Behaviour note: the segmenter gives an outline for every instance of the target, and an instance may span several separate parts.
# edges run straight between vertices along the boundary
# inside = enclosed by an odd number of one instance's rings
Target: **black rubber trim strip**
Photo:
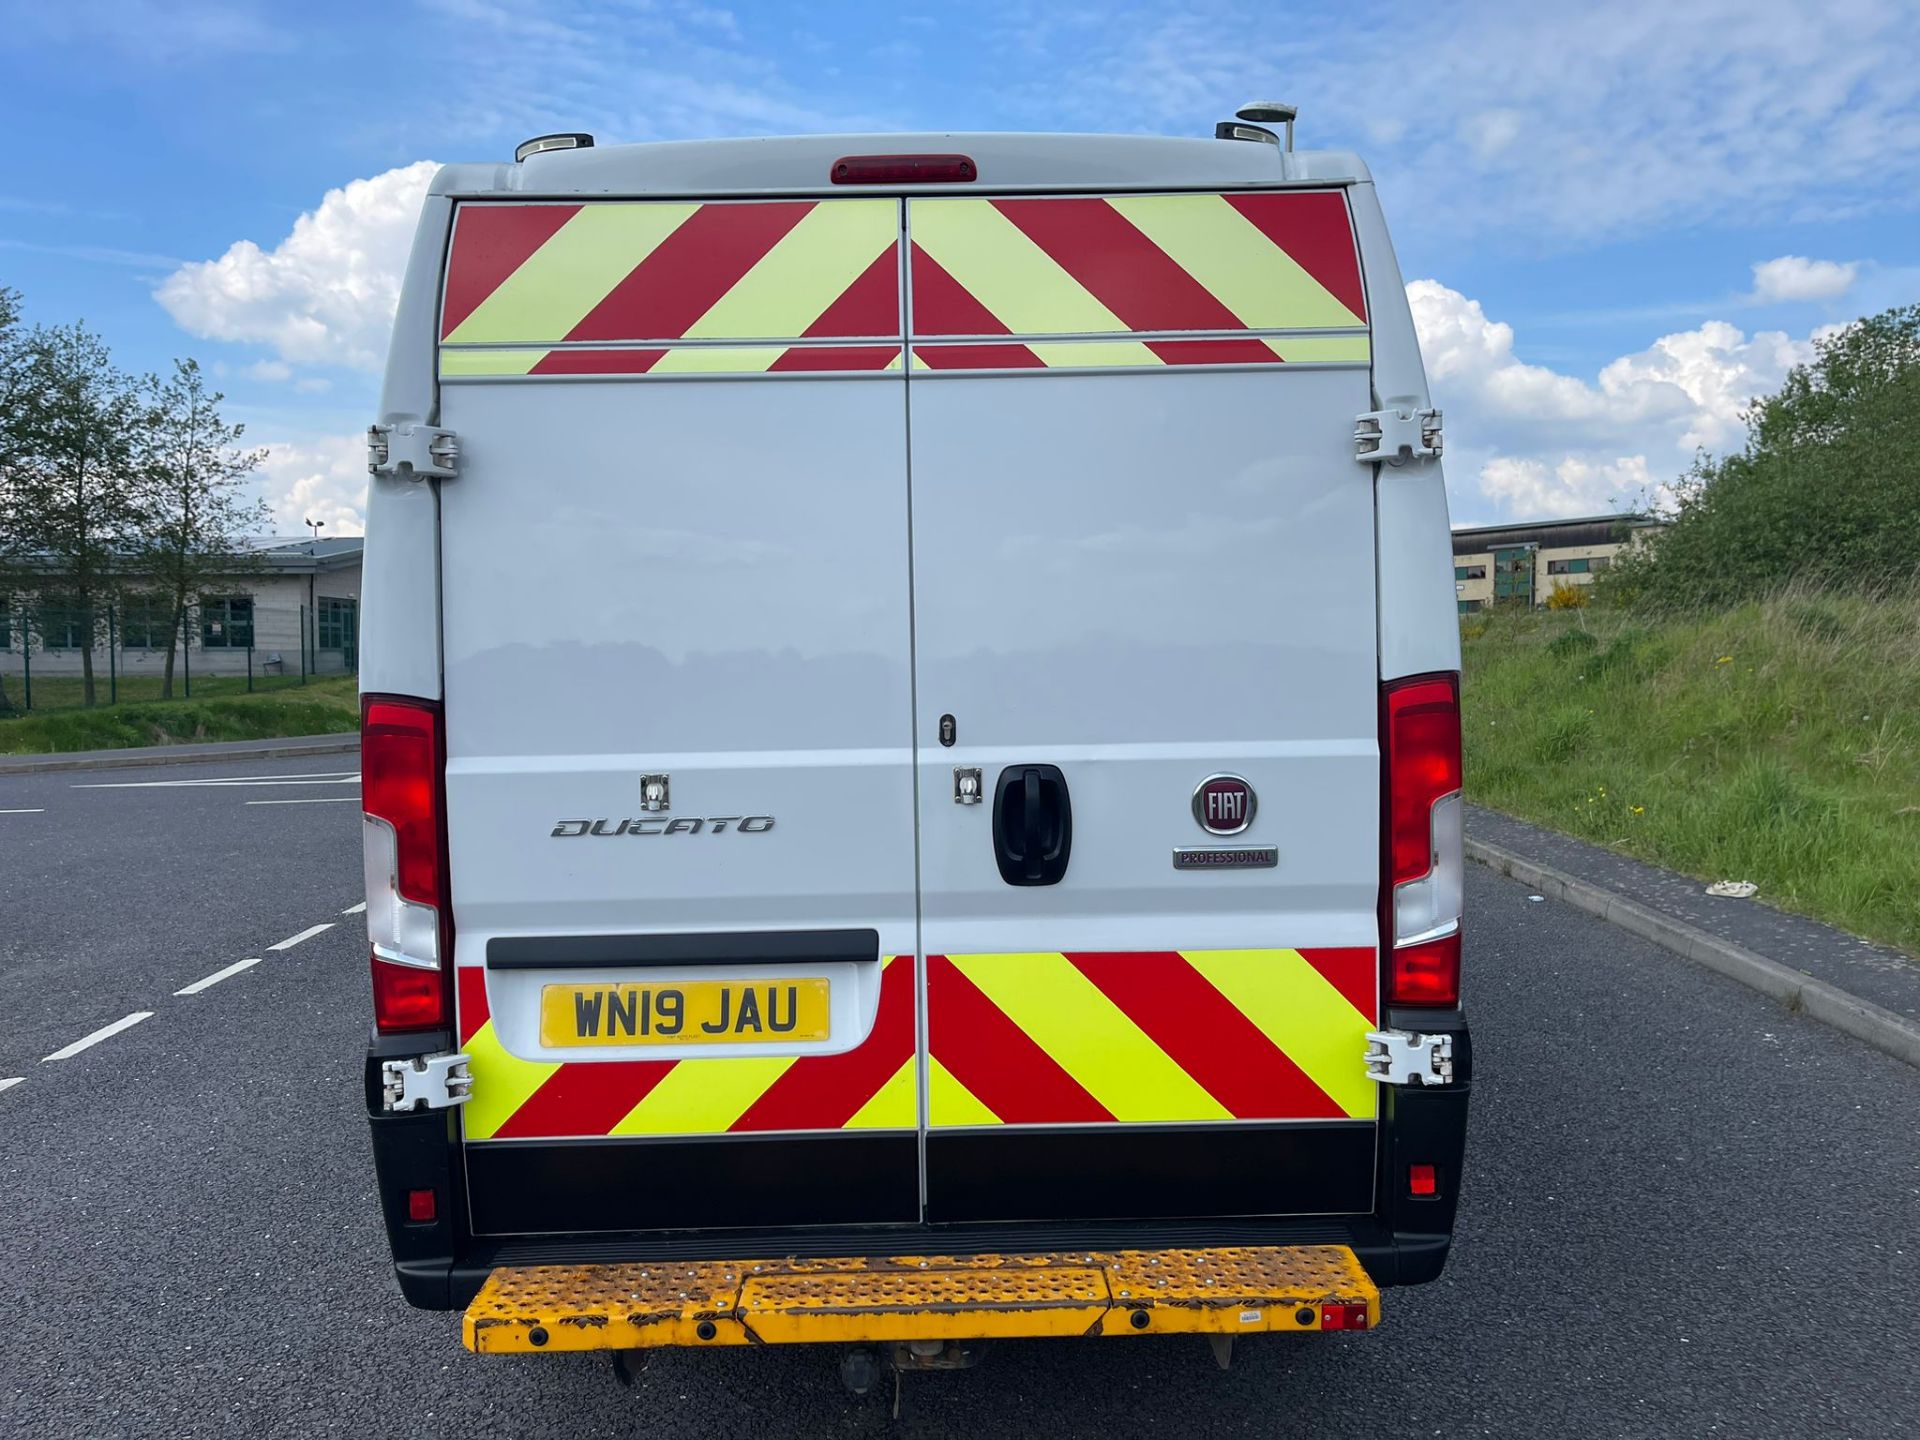
[[[489,969],[506,970],[663,965],[776,964],[812,965],[879,960],[879,934],[874,928],[808,931],[763,931],[593,936],[497,937],[488,941],[485,960]]]

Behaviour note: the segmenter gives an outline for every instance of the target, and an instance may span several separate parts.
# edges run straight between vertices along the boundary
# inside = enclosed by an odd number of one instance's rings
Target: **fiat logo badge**
[[[1257,805],[1255,791],[1243,777],[1218,773],[1200,782],[1193,795],[1192,808],[1195,821],[1210,834],[1225,836],[1240,834],[1251,827]]]

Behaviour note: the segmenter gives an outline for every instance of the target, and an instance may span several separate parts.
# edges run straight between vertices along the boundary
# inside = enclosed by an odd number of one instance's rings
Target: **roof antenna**
[[[1284,125],[1284,151],[1291,153],[1294,148],[1294,125],[1298,112],[1298,107],[1278,101],[1255,101],[1243,105],[1236,112],[1237,118],[1255,124],[1271,124],[1278,123]]]

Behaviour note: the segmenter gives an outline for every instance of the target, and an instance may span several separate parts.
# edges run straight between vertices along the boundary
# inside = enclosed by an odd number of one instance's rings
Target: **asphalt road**
[[[478,1359],[459,1347],[456,1318],[408,1310],[389,1278],[360,1106],[359,1065],[368,1008],[360,899],[353,757],[2,778],[0,812],[0,1082],[0,1188],[0,1435],[51,1435],[1262,1435],[1888,1436],[1920,1428],[1920,1074],[1704,971],[1475,868],[1467,971],[1479,1073],[1458,1244],[1441,1283],[1387,1294],[1380,1332],[1247,1343],[1222,1375],[1199,1338],[1004,1344],[971,1373],[908,1377],[902,1419],[839,1390],[830,1355],[800,1350],[665,1353],[625,1392],[593,1358]],[[40,1058],[140,1011],[149,1017],[60,1061]],[[262,962],[187,997],[174,991],[255,956]],[[268,785],[176,783],[236,775],[307,781]],[[280,951],[269,948],[318,924],[332,926]]]

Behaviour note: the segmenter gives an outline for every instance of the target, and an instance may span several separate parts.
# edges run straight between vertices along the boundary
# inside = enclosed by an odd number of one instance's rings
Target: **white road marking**
[[[135,1012],[43,1057],[43,1063],[68,1059],[84,1051],[92,1046],[150,1018],[154,1012]]]
[[[174,992],[174,996],[187,996],[197,994],[232,976],[261,963],[261,957],[256,957],[242,960],[213,973]]]
[[[271,951],[285,951],[333,927],[334,922],[325,922],[308,928],[269,947]]]
[[[308,774],[277,776],[234,777],[138,782],[95,782],[75,784],[70,788],[233,788],[261,786],[308,785],[346,785],[360,783],[360,771],[348,772],[316,772]]]
[[[257,800],[243,802],[249,806],[272,805],[289,805],[323,803],[359,803],[361,797],[349,796],[341,797],[310,797],[291,799]]]
[[[34,808],[32,809],[8,809],[0,810],[0,814],[22,814],[45,813],[44,808]]]
[[[340,913],[344,915],[349,915],[363,913],[367,910],[367,902],[363,901],[355,905],[344,910]]]
[[[5,1078],[0,1078],[0,1093],[23,1082],[24,1077],[9,1077]]]

